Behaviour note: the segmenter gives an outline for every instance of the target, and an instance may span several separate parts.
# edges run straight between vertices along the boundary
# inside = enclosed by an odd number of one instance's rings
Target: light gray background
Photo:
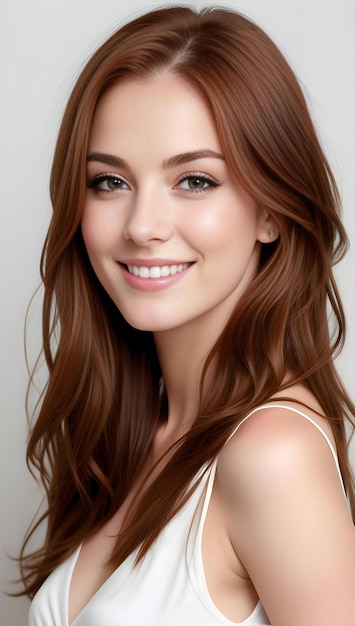
[[[0,561],[1,589],[18,571],[5,554],[17,555],[24,533],[40,501],[39,489],[29,475],[25,463],[26,420],[24,406],[27,377],[24,356],[23,330],[25,313],[30,299],[39,282],[38,266],[40,253],[50,214],[48,182],[52,154],[59,121],[74,79],[85,60],[103,39],[121,22],[156,6],[147,0],[14,0],[10,3],[1,0],[0,9],[0,157],[1,279],[0,340],[1,429],[0,438],[0,534],[1,538]],[[349,324],[347,346],[338,362],[338,368],[354,398],[354,358],[355,354],[354,323],[355,216],[354,212],[355,132],[355,49],[353,36],[355,12],[353,0],[339,0],[335,3],[327,0],[227,0],[213,4],[233,7],[249,15],[268,31],[286,54],[303,83],[327,154],[335,171],[343,198],[345,222],[354,248],[338,268],[337,274]],[[3,592],[0,598],[0,622],[2,626],[26,626],[28,603],[25,599],[10,599]],[[40,343],[40,298],[36,299],[29,316],[29,360],[33,365]],[[199,0],[193,3],[199,7],[208,3]],[[355,465],[355,449],[351,454]]]

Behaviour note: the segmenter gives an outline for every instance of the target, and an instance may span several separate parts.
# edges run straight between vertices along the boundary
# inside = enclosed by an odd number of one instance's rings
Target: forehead
[[[183,79],[170,73],[165,73],[151,78],[127,80],[112,87],[104,94],[98,104],[91,129],[90,150],[117,149],[117,145],[140,144],[144,143],[152,149],[158,147],[179,152],[199,148],[221,149],[213,117],[205,98],[198,89]]]

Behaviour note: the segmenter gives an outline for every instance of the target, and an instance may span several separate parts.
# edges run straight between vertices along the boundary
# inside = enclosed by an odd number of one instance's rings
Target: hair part
[[[179,443],[163,471],[138,501],[121,530],[111,559],[115,568],[139,546],[139,561],[189,496],[193,478],[200,469],[215,458],[234,427],[249,411],[266,401],[283,386],[286,374],[307,385],[319,402],[334,432],[343,479],[350,500],[354,506],[354,488],[347,453],[344,417],[354,416],[355,410],[336,373],[332,359],[344,341],[344,315],[332,272],[332,265],[343,256],[348,242],[339,215],[339,198],[336,185],[317,138],[301,88],[286,60],[267,35],[249,19],[229,9],[205,9],[198,13],[187,7],[170,7],[141,16],[114,33],[90,59],[76,83],[65,112],[56,147],[50,185],[53,214],[41,261],[41,274],[45,289],[43,313],[43,346],[50,377],[29,439],[27,461],[40,472],[48,500],[46,541],[42,549],[26,556],[27,544],[38,524],[30,531],[21,553],[22,577],[26,593],[33,595],[51,571],[87,537],[96,532],[120,507],[147,460],[155,432],[168,399],[160,393],[160,369],[151,333],[137,331],[128,325],[101,286],[90,265],[82,239],[80,225],[86,194],[86,162],[90,133],[97,104],[107,90],[125,80],[146,78],[169,71],[191,84],[202,93],[212,113],[229,169],[258,204],[273,215],[281,234],[277,242],[263,246],[258,273],[244,293],[205,365],[204,377],[212,358],[217,362],[215,385],[207,390],[201,381],[201,403],[192,428]],[[334,313],[334,334],[329,337],[328,308]],[[53,332],[59,336],[53,349]]]

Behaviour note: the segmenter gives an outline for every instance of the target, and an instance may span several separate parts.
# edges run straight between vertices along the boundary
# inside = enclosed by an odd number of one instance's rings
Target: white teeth
[[[151,267],[149,271],[149,277],[152,278],[160,278],[161,276],[161,271],[159,267]]]
[[[154,266],[149,268],[142,266],[128,265],[127,267],[129,272],[133,274],[142,278],[159,278],[164,277],[178,273],[186,269],[189,265],[189,263],[182,264],[169,266]]]

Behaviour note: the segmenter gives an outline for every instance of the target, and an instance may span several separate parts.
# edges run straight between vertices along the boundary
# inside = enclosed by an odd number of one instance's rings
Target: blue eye
[[[187,191],[191,192],[196,193],[209,190],[211,188],[219,186],[219,183],[215,180],[211,178],[204,175],[194,174],[187,175],[180,180],[177,186]]]
[[[87,186],[88,188],[98,192],[104,192],[108,193],[125,189],[129,189],[128,184],[121,178],[116,176],[103,174],[104,175],[99,175],[88,181]]]

